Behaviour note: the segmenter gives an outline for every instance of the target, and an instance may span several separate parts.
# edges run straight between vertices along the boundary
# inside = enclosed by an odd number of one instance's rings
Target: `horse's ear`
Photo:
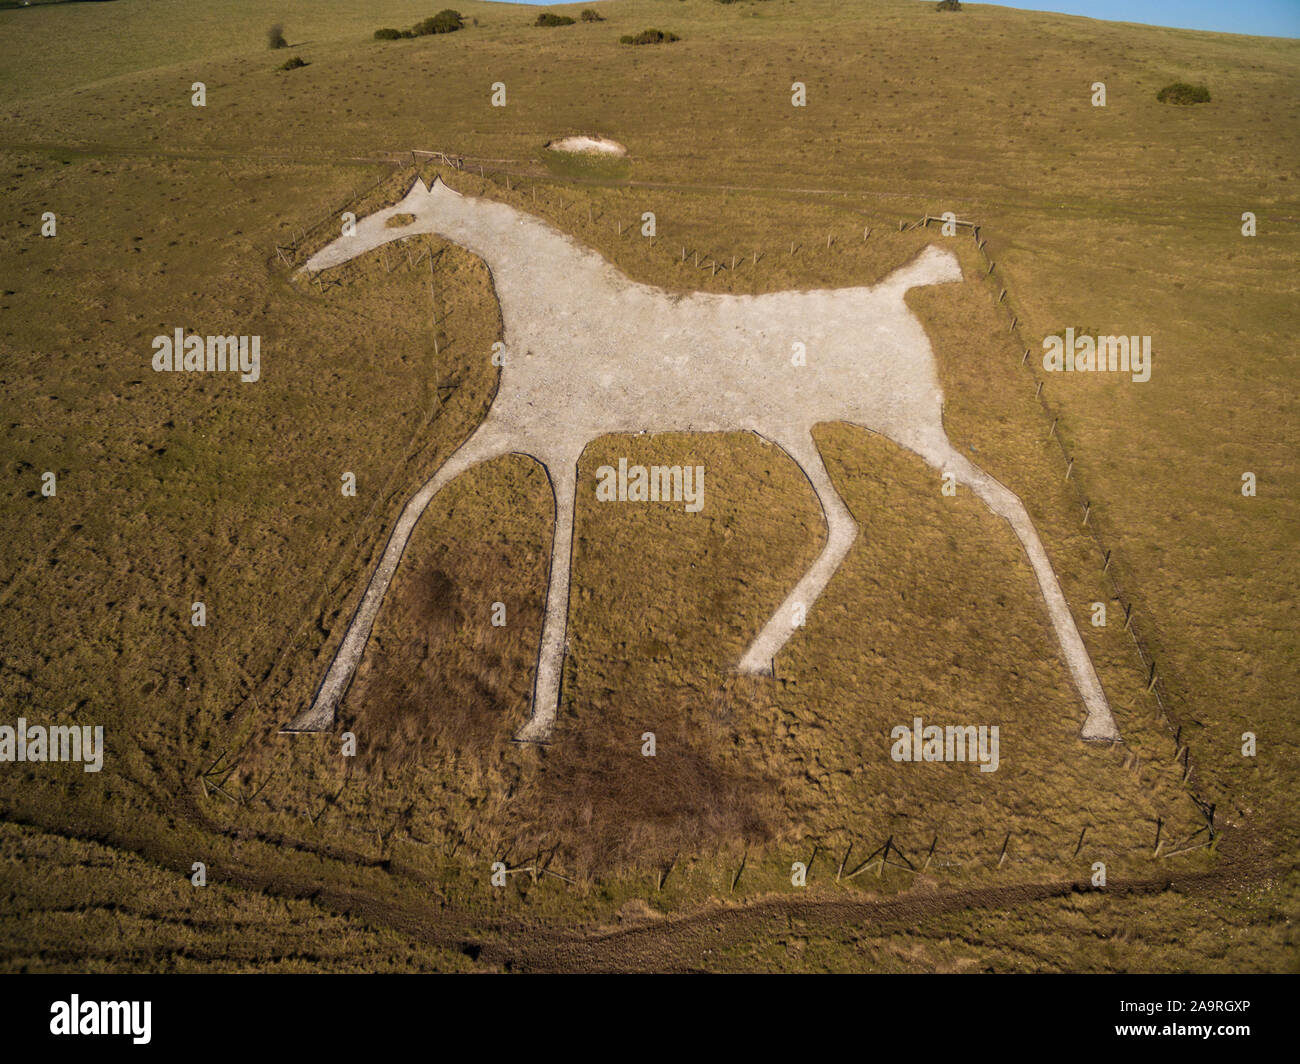
[[[442,180],[440,175],[435,174],[433,181],[428,190],[431,194],[436,191],[441,192],[447,192],[459,197],[463,195],[449,186]]]

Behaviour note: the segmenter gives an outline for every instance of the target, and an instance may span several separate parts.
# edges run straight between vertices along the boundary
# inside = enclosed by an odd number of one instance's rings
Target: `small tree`
[[[279,24],[274,24],[269,28],[267,32],[269,48],[273,50],[285,48],[289,45],[283,35],[283,27]]]
[[[582,22],[595,22],[604,21],[603,17],[593,9],[588,8],[581,11],[580,18]]]
[[[936,7],[936,11],[961,11],[961,5],[959,0],[940,0]]]
[[[460,13],[452,9],[444,9],[434,16],[427,18],[416,24],[412,31],[414,36],[418,36],[454,32],[462,27],[464,19]]]

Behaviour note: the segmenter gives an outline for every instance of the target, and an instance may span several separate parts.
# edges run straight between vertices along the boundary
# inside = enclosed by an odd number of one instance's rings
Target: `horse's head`
[[[963,281],[963,275],[958,259],[952,251],[932,244],[927,246],[911,260],[886,277],[882,284],[900,293],[915,287]]]
[[[309,258],[304,269],[315,271],[338,265],[383,244],[417,234],[429,233],[454,240],[467,209],[468,200],[442,182],[440,178],[435,178],[430,187],[418,178],[403,199],[393,206],[379,210],[344,227],[344,233]]]

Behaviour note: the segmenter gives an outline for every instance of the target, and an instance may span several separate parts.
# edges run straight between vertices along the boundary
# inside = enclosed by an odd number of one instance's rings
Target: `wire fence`
[[[762,891],[790,876],[793,886],[805,886],[815,879],[841,886],[853,885],[860,876],[869,875],[881,880],[889,870],[913,877],[943,870],[966,872],[1012,870],[1036,863],[1086,862],[1085,878],[1096,888],[1105,887],[1106,863],[1128,859],[1161,861],[1206,849],[1213,850],[1215,839],[1208,824],[1181,839],[1169,836],[1170,822],[1160,817],[1137,824],[1145,838],[1137,839],[1134,822],[1087,822],[1077,831],[1029,834],[1009,830],[991,834],[979,845],[970,839],[956,840],[938,830],[914,836],[919,841],[906,849],[896,834],[868,837],[841,830],[832,836],[808,836],[794,843],[765,845],[755,862],[747,845],[734,865],[721,860],[729,895],[749,884]],[[570,868],[567,875],[555,868],[559,846],[503,841],[490,851],[490,861],[505,875],[527,874],[535,884],[548,874],[572,886],[579,886],[582,878]],[[655,892],[663,892],[683,855],[679,853],[659,863],[652,873]],[[757,866],[759,882],[753,883]]]

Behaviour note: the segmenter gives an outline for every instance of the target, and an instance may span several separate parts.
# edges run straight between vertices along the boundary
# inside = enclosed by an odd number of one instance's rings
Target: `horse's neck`
[[[465,212],[448,225],[445,236],[483,260],[499,283],[541,272],[553,277],[570,278],[578,274],[596,275],[609,266],[599,255],[540,219],[510,206],[492,201],[477,201],[470,204]]]

